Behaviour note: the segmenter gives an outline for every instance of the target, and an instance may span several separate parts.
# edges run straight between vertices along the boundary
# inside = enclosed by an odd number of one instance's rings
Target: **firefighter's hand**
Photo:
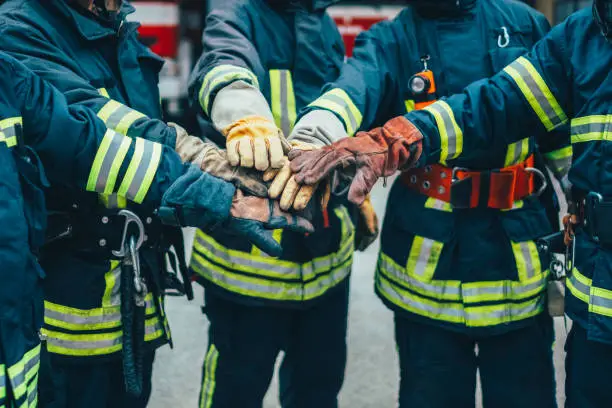
[[[226,137],[227,143],[226,143],[229,161],[234,166],[240,166],[265,171],[271,168],[277,169],[282,167],[284,157],[290,148],[278,127],[267,118],[260,116],[248,116],[233,123],[223,130],[223,133]]]
[[[378,218],[371,201],[370,195],[367,195],[365,200],[359,207],[359,219],[357,225],[358,225],[356,235],[356,249],[363,252],[376,240],[379,234],[379,229]]]
[[[275,200],[279,200],[281,209],[288,210],[303,211],[311,200],[317,188],[319,183],[312,185],[298,185],[292,172],[289,160],[284,156],[282,168],[278,169],[270,169],[264,173],[264,181],[268,182],[272,181],[268,191],[269,197]],[[307,150],[313,150],[319,148],[313,144],[300,143],[291,143],[292,149]]]

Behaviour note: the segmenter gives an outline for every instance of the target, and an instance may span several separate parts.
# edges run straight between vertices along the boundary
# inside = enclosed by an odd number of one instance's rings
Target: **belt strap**
[[[534,156],[532,155],[525,161],[519,164],[495,170],[483,171],[473,171],[463,168],[449,168],[438,164],[408,171],[402,174],[402,181],[408,187],[424,195],[450,203],[453,207],[465,209],[474,208],[511,209],[516,201],[522,200],[532,195],[539,195],[546,187],[545,176],[538,170],[534,168]],[[543,185],[536,192],[535,183],[536,175],[540,178]]]

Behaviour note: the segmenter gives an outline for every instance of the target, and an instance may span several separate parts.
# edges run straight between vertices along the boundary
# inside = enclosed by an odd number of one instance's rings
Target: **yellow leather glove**
[[[285,154],[290,148],[282,133],[272,121],[261,116],[248,116],[233,123],[223,130],[223,134],[226,138],[226,146],[229,160],[231,165],[250,168],[254,167],[258,170],[265,171],[271,168],[281,168],[284,163],[284,158]]]
[[[359,219],[357,223],[356,240],[356,249],[359,251],[364,251],[377,239],[379,232],[378,218],[371,201],[370,195],[368,194],[365,200],[359,207]]]
[[[270,199],[279,200],[281,209],[287,211],[291,209],[298,211],[303,211],[311,200],[319,184],[313,185],[299,185],[296,181],[291,169],[289,160],[284,156],[281,169],[269,169],[264,174],[264,182],[273,181],[268,190]],[[309,144],[292,142],[291,149],[310,150],[317,149],[317,146]],[[323,199],[328,202],[328,197]]]

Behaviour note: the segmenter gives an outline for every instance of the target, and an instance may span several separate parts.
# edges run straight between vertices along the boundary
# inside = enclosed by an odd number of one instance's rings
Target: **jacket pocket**
[[[528,52],[528,48],[521,46],[512,47],[510,46],[505,48],[495,48],[488,51],[489,57],[493,72],[497,73],[503,70],[506,66],[510,64],[518,58],[522,56]]]

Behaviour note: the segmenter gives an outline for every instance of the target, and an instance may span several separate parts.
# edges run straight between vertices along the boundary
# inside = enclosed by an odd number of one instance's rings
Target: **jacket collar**
[[[66,18],[74,27],[84,39],[91,41],[110,36],[117,35],[117,31],[113,28],[102,24],[91,16],[88,16],[84,13],[79,12],[73,5],[69,4],[72,0],[50,0],[50,4],[52,8]],[[135,11],[134,7],[126,1],[123,1],[120,9],[117,18],[123,24],[127,23],[125,20],[127,16]],[[44,3],[48,0],[38,0]],[[135,23],[129,23],[131,26]]]

